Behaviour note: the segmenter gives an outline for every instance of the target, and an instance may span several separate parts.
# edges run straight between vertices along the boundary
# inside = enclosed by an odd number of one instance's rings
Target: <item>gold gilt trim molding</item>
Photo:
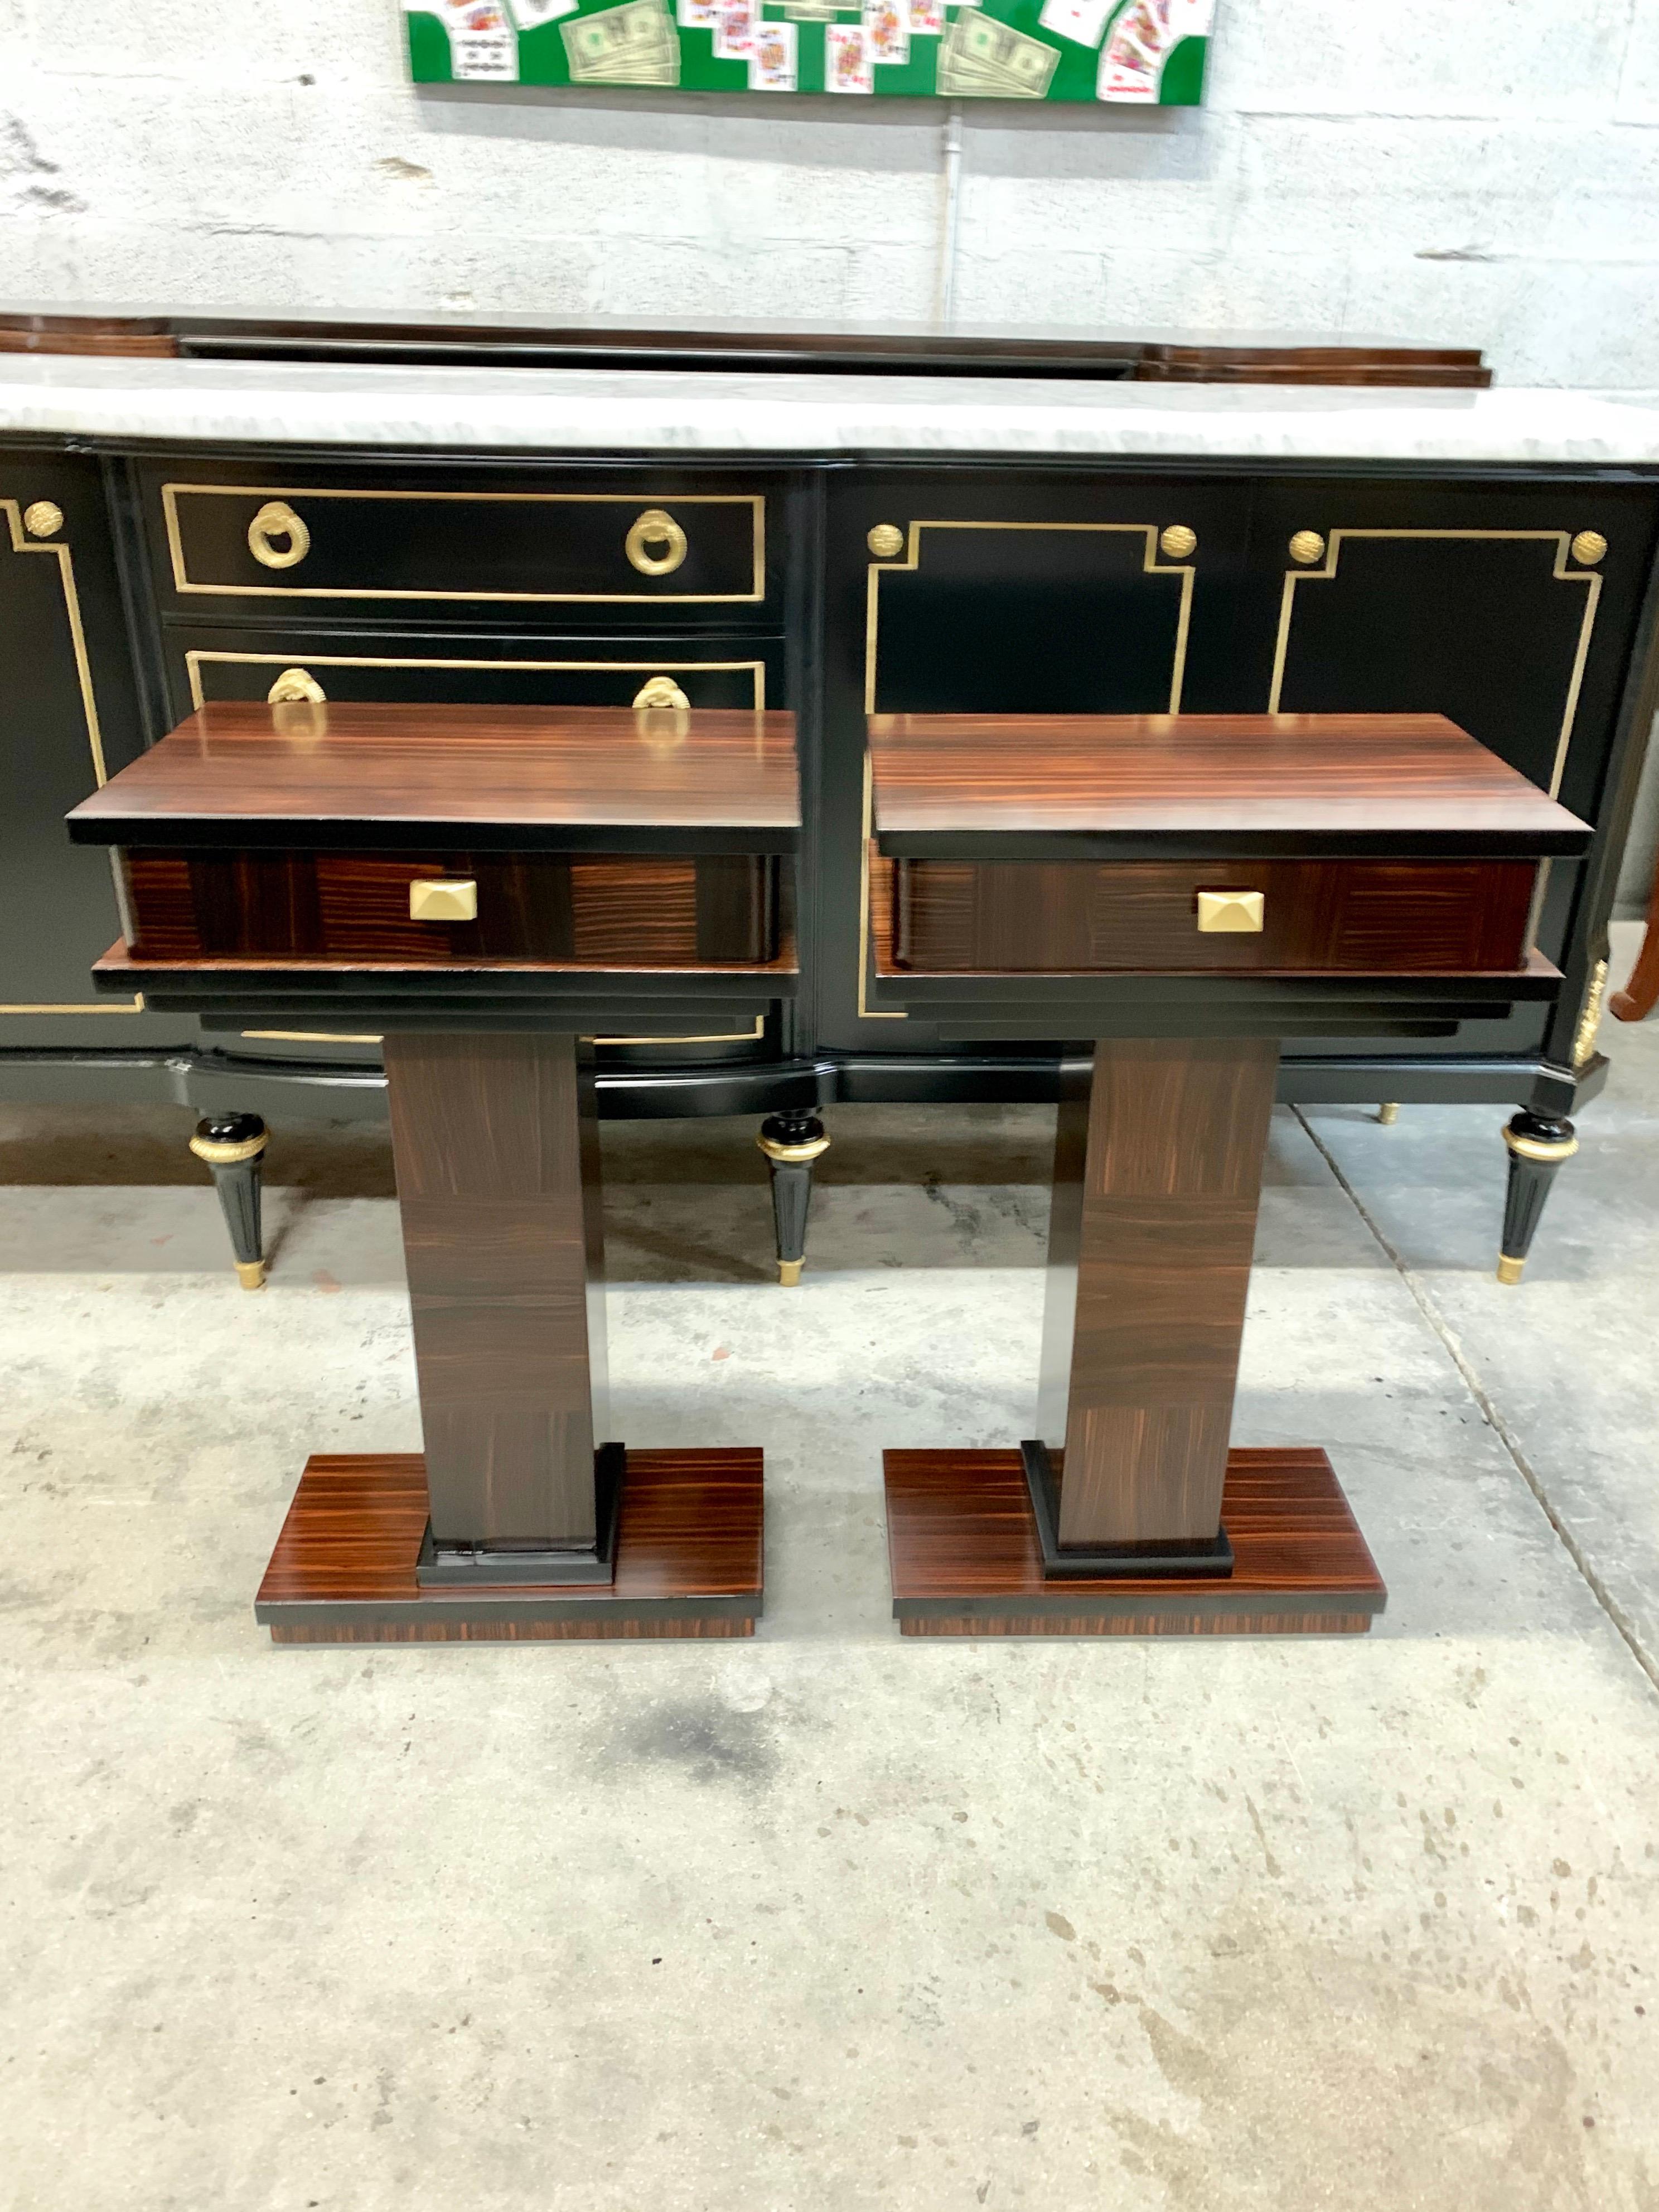
[[[1159,560],[1160,523],[1009,521],[923,520],[909,523],[903,559],[870,562],[867,571],[866,638],[865,712],[876,712],[880,579],[885,574],[911,573],[920,568],[923,530],[1036,532],[1140,536],[1144,544],[1142,574],[1181,578],[1181,592],[1167,709],[1171,714],[1179,711],[1184,678],[1194,572],[1192,562]]]
[[[758,1040],[764,1036],[764,1014],[757,1015],[751,1030],[696,1036],[659,1037],[593,1036],[587,1041],[596,1045],[683,1044],[721,1042],[744,1042]],[[283,1030],[246,1030],[240,1034],[248,1039],[340,1043],[380,1044],[383,1041],[383,1033],[307,1032]]]
[[[297,657],[302,658],[304,668],[332,667],[507,670],[529,672],[573,671],[695,674],[700,672],[750,673],[755,710],[763,711],[766,705],[766,665],[763,659],[680,659],[672,657],[542,659],[298,654],[292,645],[287,652],[259,653],[191,648],[185,655],[192,708],[199,708],[206,702],[202,683],[202,669],[208,665],[295,666]]]
[[[867,566],[865,704],[866,715],[875,713],[878,676],[879,588],[883,575],[916,572],[921,562],[921,533],[926,530],[1035,532],[1139,536],[1143,542],[1142,574],[1181,579],[1167,712],[1179,713],[1184,680],[1195,568],[1192,562],[1159,559],[1164,526],[1159,523],[930,520],[912,520],[902,542],[903,558],[872,561]],[[867,747],[865,753],[860,845],[860,893],[856,1014],[860,1020],[909,1018],[904,1011],[872,1008],[868,1003],[870,955],[869,849],[873,825],[872,778]],[[1192,534],[1179,526],[1168,532],[1172,550],[1194,550],[1183,541]]]
[[[8,496],[0,500],[8,526],[11,553],[44,555],[57,560],[82,705],[85,731],[95,787],[102,787],[108,777],[70,548],[64,541],[40,542],[26,534],[21,502]],[[138,1014],[144,1011],[143,994],[135,994],[131,1000],[76,1002],[0,1002],[0,1017],[25,1018],[41,1016]]]
[[[1575,538],[1569,531],[1392,528],[1336,528],[1330,531],[1321,564],[1285,570],[1267,712],[1279,713],[1297,586],[1335,578],[1344,543],[1354,540],[1409,540],[1533,542],[1554,544],[1556,551],[1551,580],[1583,585],[1587,590],[1577,643],[1570,675],[1548,789],[1551,798],[1558,796],[1570,749],[1586,663],[1604,580],[1601,573],[1569,566]]]
[[[617,493],[499,493],[208,484],[167,482],[161,487],[164,524],[175,589],[182,594],[382,600],[675,605],[755,604],[765,599],[766,501],[763,495]],[[740,592],[445,591],[387,587],[209,583],[189,579],[177,506],[180,495],[257,500],[266,502],[338,500],[524,506],[611,506],[637,514],[657,507],[750,507],[752,516],[751,589]]]

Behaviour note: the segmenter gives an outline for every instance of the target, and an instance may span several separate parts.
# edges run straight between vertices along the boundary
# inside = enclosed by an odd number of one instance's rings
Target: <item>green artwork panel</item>
[[[1136,105],[1195,105],[1200,100],[1213,0],[405,0],[411,76],[415,82],[491,82],[692,91],[1028,100]]]

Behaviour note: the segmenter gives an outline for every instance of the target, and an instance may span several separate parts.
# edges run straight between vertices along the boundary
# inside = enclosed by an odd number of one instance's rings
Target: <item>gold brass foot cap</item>
[[[1399,1102],[1382,1103],[1377,1109],[1377,1122],[1383,1126],[1392,1126],[1397,1122],[1401,1110]]]
[[[781,1260],[778,1261],[780,1287],[793,1287],[799,1285],[804,1265],[804,1260]]]
[[[1496,1271],[1497,1280],[1501,1284],[1514,1285],[1521,1281],[1525,1264],[1525,1258],[1500,1255]]]
[[[264,1287],[266,1278],[266,1263],[263,1259],[246,1262],[237,1261],[234,1265],[241,1287],[247,1291],[258,1291]]]

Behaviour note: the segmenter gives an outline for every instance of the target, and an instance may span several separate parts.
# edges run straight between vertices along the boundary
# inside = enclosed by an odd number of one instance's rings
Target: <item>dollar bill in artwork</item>
[[[938,69],[939,90],[955,96],[1043,98],[1059,61],[1058,50],[984,13],[981,8],[958,14],[940,46]]]
[[[623,4],[560,24],[572,82],[673,85],[679,82],[680,51],[678,37],[660,0],[623,0]]]

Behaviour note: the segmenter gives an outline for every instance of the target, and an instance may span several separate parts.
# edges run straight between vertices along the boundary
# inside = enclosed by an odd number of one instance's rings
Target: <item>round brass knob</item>
[[[1198,543],[1196,534],[1190,527],[1184,526],[1171,526],[1163,530],[1159,540],[1160,550],[1166,557],[1176,560],[1184,560],[1195,552]]]
[[[625,552],[631,565],[641,574],[652,576],[668,574],[681,566],[688,551],[685,532],[666,511],[652,508],[641,513],[629,530],[625,542]],[[659,556],[647,551],[647,545],[664,544],[667,550]]]
[[[283,671],[271,685],[266,696],[269,705],[325,702],[326,696],[321,685],[303,668],[294,667]]]
[[[893,557],[902,551],[904,543],[903,534],[898,527],[890,523],[880,523],[871,528],[866,536],[866,544],[872,555],[883,559]]]
[[[665,709],[685,710],[690,708],[690,702],[683,689],[666,676],[659,675],[649,678],[634,698],[633,706],[636,710]]]
[[[247,544],[253,558],[264,567],[282,570],[299,564],[310,550],[310,531],[300,515],[283,501],[268,501],[255,514],[247,528]],[[274,540],[286,540],[283,545]]]
[[[55,502],[46,500],[32,502],[24,511],[23,520],[26,531],[33,537],[44,538],[54,536],[63,528],[64,518],[62,510]]]
[[[1608,549],[1607,539],[1600,532],[1586,530],[1577,533],[1571,540],[1571,550],[1574,559],[1585,565],[1594,565],[1601,562]]]
[[[1289,550],[1292,559],[1301,565],[1312,565],[1322,560],[1326,553],[1326,541],[1321,534],[1310,529],[1295,532],[1289,541]]]

